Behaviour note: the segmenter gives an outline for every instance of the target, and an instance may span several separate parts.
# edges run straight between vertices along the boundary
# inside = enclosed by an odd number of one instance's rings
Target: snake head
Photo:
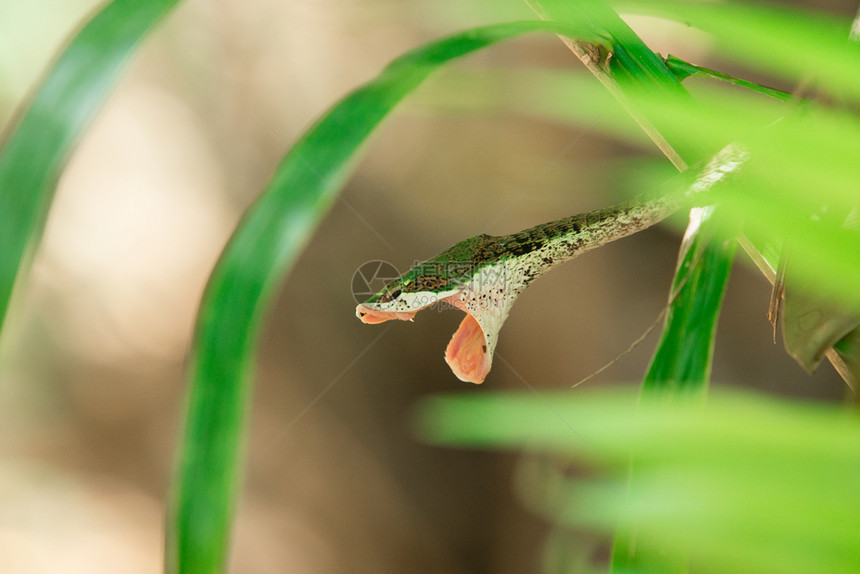
[[[376,324],[391,320],[405,320],[412,321],[414,316],[422,307],[414,307],[410,296],[401,297],[405,291],[399,285],[399,280],[395,280],[366,301],[356,307],[356,315],[364,324]]]
[[[516,296],[507,297],[508,289],[504,281],[486,281],[488,266],[437,258],[417,265],[398,279],[393,281],[356,308],[356,315],[363,323],[376,324],[391,320],[412,320],[417,312],[440,302],[462,310],[466,315],[446,348],[445,359],[455,375],[464,382],[481,383],[490,371],[498,333]]]
[[[415,313],[459,292],[452,281],[448,281],[446,273],[440,273],[439,266],[428,261],[415,266],[400,277],[388,283],[382,289],[356,308],[356,316],[365,324],[376,324],[391,320],[405,320],[412,321]]]

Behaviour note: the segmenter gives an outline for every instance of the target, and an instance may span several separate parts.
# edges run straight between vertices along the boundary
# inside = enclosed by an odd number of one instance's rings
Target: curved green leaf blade
[[[101,10],[76,34],[46,75],[17,123],[7,130],[7,137],[0,151],[0,328],[4,321],[15,282],[20,273],[26,251],[37,244],[58,180],[71,152],[102,105],[140,42],[153,27],[177,4],[179,0],[156,0],[148,1],[116,0]]]
[[[250,393],[254,353],[262,316],[276,286],[297,258],[317,224],[333,202],[357,150],[394,106],[436,69],[451,60],[518,34],[539,30],[568,34],[594,42],[602,39],[593,29],[541,22],[519,22],[474,29],[413,50],[390,64],[378,77],[341,100],[296,143],[284,159],[262,196],[246,215],[220,259],[210,279],[198,317],[191,366],[187,417],[168,523],[166,560],[168,571],[185,573],[212,573],[224,570],[239,474],[238,463],[243,438],[244,416]]]

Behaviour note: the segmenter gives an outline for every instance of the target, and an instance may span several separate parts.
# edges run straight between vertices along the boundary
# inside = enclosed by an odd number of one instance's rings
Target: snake
[[[518,296],[538,277],[585,252],[653,226],[692,201],[735,172],[746,159],[747,153],[738,145],[729,145],[712,158],[687,186],[641,194],[612,206],[559,219],[507,235],[496,236],[480,234],[461,241],[434,257],[419,263],[389,283],[356,307],[356,315],[364,324],[377,324],[391,320],[411,321],[418,312],[435,304],[447,305],[462,310],[466,314],[446,348],[445,361],[460,381],[481,384],[490,372],[500,330]]]

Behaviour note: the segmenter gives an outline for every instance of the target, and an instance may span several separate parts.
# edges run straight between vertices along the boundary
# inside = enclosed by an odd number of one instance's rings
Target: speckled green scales
[[[485,290],[488,282],[503,282],[519,291],[554,266],[583,252],[648,226],[663,218],[677,206],[678,201],[660,197],[634,200],[609,208],[572,216],[530,228],[511,235],[497,236],[481,234],[460,242],[435,257],[417,265],[401,276],[369,301],[384,303],[401,293],[432,292],[440,293],[472,283],[480,282]]]

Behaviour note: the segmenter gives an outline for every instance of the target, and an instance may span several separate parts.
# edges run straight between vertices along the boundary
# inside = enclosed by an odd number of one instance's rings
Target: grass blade
[[[692,64],[670,54],[664,60],[667,66],[680,81],[690,77],[702,77],[726,82],[782,101],[789,102],[797,99],[795,95],[726,74],[704,67]]]
[[[647,392],[672,390],[698,392],[706,391],[709,380],[717,321],[737,242],[724,238],[725,232],[717,234],[719,222],[713,215],[714,207],[694,209],[691,213],[691,221],[679,255],[678,267],[673,283],[668,310],[661,338],[643,383],[643,390]]]
[[[530,31],[543,30],[574,35],[594,42],[601,39],[592,29],[539,22],[521,22],[474,29],[416,49],[395,60],[374,80],[342,99],[302,136],[285,157],[261,197],[244,218],[218,262],[208,284],[197,322],[189,382],[190,386],[184,435],[168,521],[166,561],[168,572],[193,573],[214,573],[224,571],[232,516],[237,494],[240,449],[243,442],[245,411],[250,394],[254,355],[261,319],[274,289],[295,261],[320,219],[332,204],[359,147],[399,101],[422,82],[433,71],[453,59],[508,38]]]
[[[24,264],[25,252],[37,246],[59,177],[73,149],[106,99],[141,40],[179,0],[158,0],[146,1],[116,0],[102,9],[74,36],[47,73],[17,122],[10,127],[0,153],[0,328],[4,322],[13,288]]]

